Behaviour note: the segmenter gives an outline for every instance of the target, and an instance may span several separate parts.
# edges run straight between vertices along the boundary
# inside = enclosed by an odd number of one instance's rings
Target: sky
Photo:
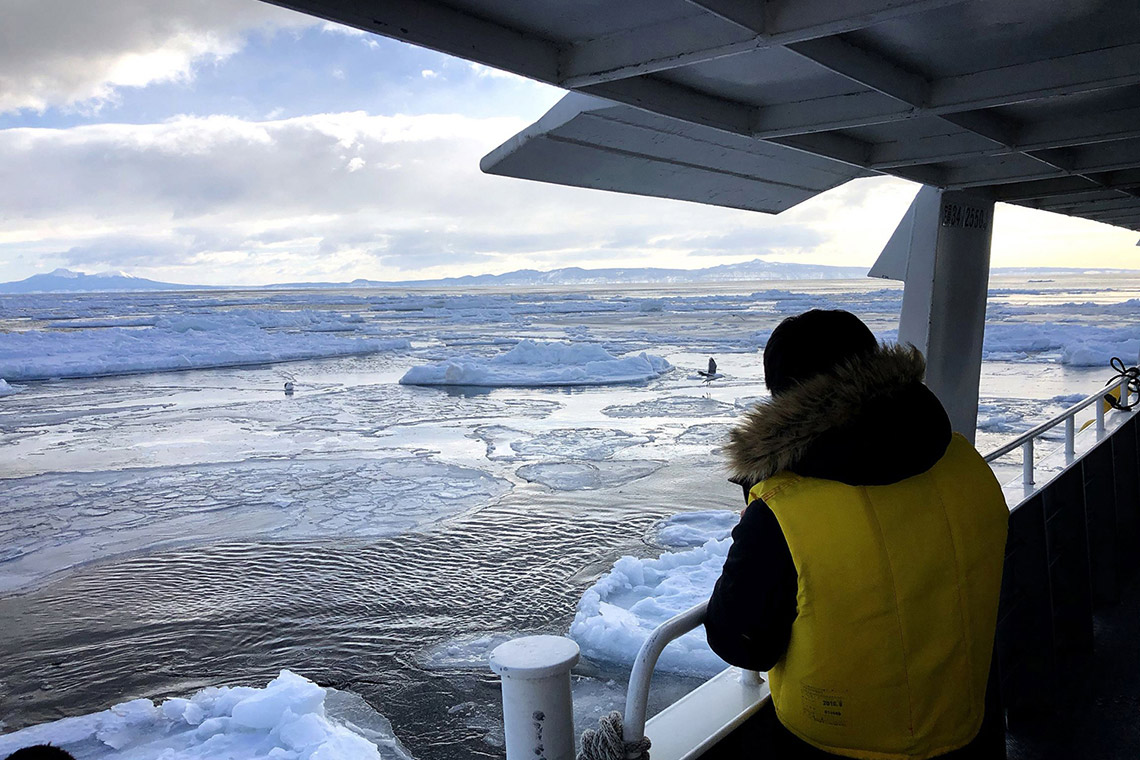
[[[569,266],[698,268],[762,258],[820,264],[871,265],[918,188],[894,178],[868,178],[834,189],[777,216],[483,175],[478,159],[546,112],[565,93],[541,83],[250,0],[5,0],[0,36],[0,282],[62,267],[84,272],[117,271],[173,283],[249,285],[299,281],[405,280]],[[999,204],[994,223],[993,266],[1140,267],[1135,233],[1096,223]]]

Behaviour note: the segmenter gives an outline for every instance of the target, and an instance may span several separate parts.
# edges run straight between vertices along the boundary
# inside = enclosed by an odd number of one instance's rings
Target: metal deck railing
[[[1022,455],[1022,483],[1026,490],[1026,499],[1036,491],[1036,469],[1039,459],[1035,455],[1035,441],[1060,425],[1064,423],[1064,452],[1065,464],[1071,464],[1077,459],[1076,442],[1078,431],[1076,427],[1076,416],[1090,406],[1095,406],[1095,429],[1096,441],[1103,439],[1107,434],[1105,419],[1108,393],[1115,388],[1119,391],[1119,404],[1127,406],[1132,395],[1128,376],[1123,376],[1117,385],[1103,389],[1068,408],[1060,414],[1034,427],[986,455],[985,460],[991,464],[1020,448]]]

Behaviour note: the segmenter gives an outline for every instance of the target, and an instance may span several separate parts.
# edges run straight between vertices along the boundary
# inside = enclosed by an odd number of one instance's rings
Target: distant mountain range
[[[61,268],[45,274],[38,274],[19,281],[0,283],[0,293],[16,294],[21,293],[56,292],[105,292],[179,290],[197,289],[197,286],[191,286],[160,282],[137,277],[121,272],[105,272],[94,274],[87,274]]]
[[[301,282],[239,287],[187,285],[155,281],[119,272],[88,274],[61,269],[45,274],[38,274],[19,281],[0,283],[0,293],[169,291],[188,290],[243,289],[247,290],[509,286],[520,287],[655,284],[675,284],[766,280],[851,279],[866,277],[867,267],[844,267],[755,260],[692,270],[657,268],[617,268],[587,269],[572,267],[547,271],[519,270],[502,274],[408,281],[378,281],[359,279],[349,282]],[[1124,270],[1043,267],[1039,268],[994,268],[994,274],[1025,275],[1059,275],[1089,273],[1132,272]]]
[[[691,270],[655,268],[627,268],[587,269],[572,267],[549,271],[521,270],[502,274],[410,281],[379,281],[360,279],[349,282],[299,282],[275,284],[246,289],[291,289],[314,288],[522,286],[545,286],[611,284],[659,284],[757,280],[846,279],[864,277],[867,267],[843,267],[766,261],[757,259],[749,262]],[[65,269],[57,269],[51,273],[34,275],[23,280],[0,284],[0,293],[75,292],[104,292],[218,289],[226,286],[196,286],[160,282],[132,276],[121,272],[86,274]]]

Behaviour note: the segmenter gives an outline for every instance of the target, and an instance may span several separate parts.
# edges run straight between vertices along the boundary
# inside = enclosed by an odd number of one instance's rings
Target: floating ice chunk
[[[18,389],[7,383],[5,379],[0,378],[0,397],[12,395],[19,392]]]
[[[359,325],[331,313],[250,310],[219,314],[203,314],[158,318],[153,326],[139,329],[119,327],[69,331],[48,330],[0,333],[0,376],[19,380],[92,376],[261,364],[296,360],[370,353],[411,348],[407,339],[344,338],[331,333],[357,330]]]
[[[736,412],[732,405],[709,398],[693,396],[675,396],[665,398],[645,400],[631,405],[614,405],[603,408],[602,413],[610,417],[619,418],[652,417],[687,417],[700,418],[714,416],[732,415]]]
[[[474,356],[460,356],[409,369],[399,381],[404,384],[423,385],[457,385],[503,387],[599,385],[640,382],[658,377],[672,368],[663,358],[642,353],[636,356],[617,358],[599,345],[590,343],[538,342],[523,340],[510,350],[488,359]]]
[[[554,430],[529,438],[515,441],[510,444],[513,450],[521,455],[577,460],[602,460],[610,457],[620,450],[651,442],[653,438],[647,435],[635,435],[624,431],[601,428],[568,428]]]
[[[683,445],[689,445],[707,447],[718,447],[727,444],[732,425],[723,423],[708,423],[691,426],[681,433],[676,439],[676,443]]]
[[[417,658],[422,667],[429,670],[487,669],[489,653],[502,643],[527,634],[517,633],[496,633],[489,632],[458,636],[424,650]]]
[[[410,760],[381,715],[368,720],[358,701],[325,689],[285,669],[263,689],[244,687],[209,687],[187,698],[172,698],[157,706],[149,699],[132,700],[98,713],[43,724],[0,736],[0,757],[23,747],[49,742],[87,760],[98,760],[127,757],[133,760],[258,760],[274,758],[297,760]],[[357,727],[351,720],[369,723],[367,730]],[[338,709],[344,709],[345,718],[338,717]]]
[[[640,647],[653,629],[671,617],[707,599],[720,573],[731,542],[726,540],[711,540],[700,546],[683,552],[662,554],[657,559],[640,559],[630,556],[623,557],[582,596],[569,633],[580,645],[585,657],[630,666]],[[656,667],[669,672],[698,675],[712,675],[727,666],[708,648],[703,629],[698,629],[668,644]]]
[[[527,481],[540,483],[554,490],[590,490],[622,485],[647,476],[660,469],[663,463],[643,460],[618,460],[593,463],[585,462],[549,462],[525,465],[516,470],[516,474]]]
[[[669,547],[693,547],[702,546],[710,540],[719,541],[729,538],[732,530],[738,524],[740,517],[739,513],[731,510],[709,510],[684,513],[670,517],[654,526],[653,533],[658,544]]]

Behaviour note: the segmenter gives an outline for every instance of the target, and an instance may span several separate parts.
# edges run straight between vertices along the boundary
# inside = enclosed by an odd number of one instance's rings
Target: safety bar
[[[1020,448],[1023,454],[1022,479],[1025,489],[1032,490],[1035,484],[1035,456],[1034,445],[1035,439],[1063,423],[1065,427],[1064,450],[1067,464],[1072,462],[1076,459],[1075,443],[1076,429],[1075,418],[1077,414],[1091,405],[1095,405],[1097,441],[1102,439],[1106,434],[1105,419],[1105,399],[1109,397],[1109,389],[1105,388],[1070,407],[1060,414],[1032,428],[1016,438],[994,450],[985,456],[985,461],[991,463],[1011,452]],[[1127,406],[1131,398],[1130,378],[1124,375],[1119,382],[1120,404]]]
[[[705,601],[671,618],[652,631],[641,647],[634,662],[630,677],[623,723],[623,740],[627,743],[638,742],[644,737],[649,689],[654,669],[661,653],[669,643],[702,625],[705,620],[708,602]],[[747,678],[758,679],[759,675],[752,671],[744,671]]]

